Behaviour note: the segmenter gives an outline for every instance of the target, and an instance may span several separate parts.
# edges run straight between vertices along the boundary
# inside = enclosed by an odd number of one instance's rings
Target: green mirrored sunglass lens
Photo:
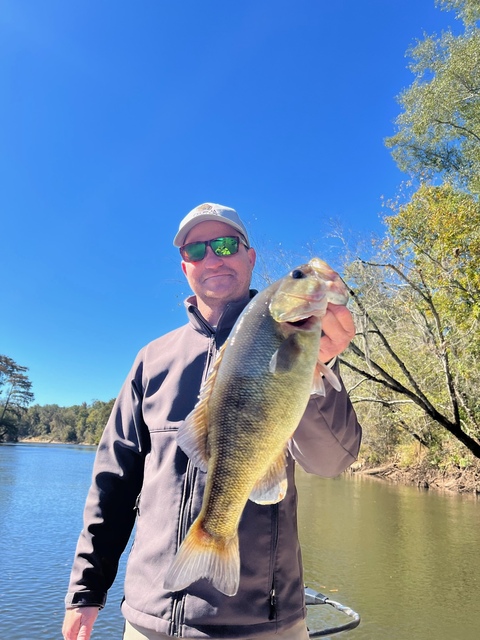
[[[183,258],[189,261],[194,262],[203,260],[206,254],[207,246],[211,247],[213,252],[218,256],[229,256],[238,252],[239,244],[239,239],[236,237],[222,237],[206,241],[201,241],[188,244],[180,249]]]
[[[216,255],[223,256],[228,256],[233,254],[238,251],[238,240],[234,237],[227,237],[225,238],[219,238],[211,242],[211,246]]]
[[[193,261],[198,261],[203,259],[205,255],[206,251],[206,245],[203,241],[198,243],[194,243],[186,247],[185,250],[188,258]]]

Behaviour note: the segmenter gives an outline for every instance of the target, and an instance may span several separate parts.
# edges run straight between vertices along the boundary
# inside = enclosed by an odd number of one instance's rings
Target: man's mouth
[[[231,273],[221,273],[219,274],[214,274],[208,275],[204,277],[204,281],[214,278],[233,276],[232,275]]]

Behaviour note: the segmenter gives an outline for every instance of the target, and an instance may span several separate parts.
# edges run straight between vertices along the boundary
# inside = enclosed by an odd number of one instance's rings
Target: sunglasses
[[[207,248],[209,245],[216,256],[224,257],[233,255],[237,253],[241,242],[240,238],[236,236],[229,236],[225,237],[220,237],[206,241],[192,242],[180,247],[180,252],[184,261],[189,262],[197,262],[203,260],[206,254]],[[241,243],[247,246],[244,242]]]

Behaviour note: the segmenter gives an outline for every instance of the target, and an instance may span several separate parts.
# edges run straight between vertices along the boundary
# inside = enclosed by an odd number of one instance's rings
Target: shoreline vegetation
[[[470,494],[474,496],[480,496],[480,463],[473,462],[468,468],[460,468],[440,469],[433,466],[424,461],[412,466],[404,467],[393,461],[377,466],[372,466],[357,460],[345,473],[358,476],[373,478],[396,484],[415,486],[420,489],[462,494]],[[55,444],[62,445],[69,444],[55,439],[42,437],[29,437],[18,440],[18,444]],[[88,446],[93,447],[97,446],[90,443],[69,443],[75,446]]]
[[[402,467],[393,461],[382,465],[371,467],[358,462],[353,464],[349,473],[371,477],[397,484],[415,486],[420,489],[441,491],[445,492],[480,496],[480,464],[474,463],[467,468],[457,468],[441,469],[434,467],[425,462],[409,467]]]

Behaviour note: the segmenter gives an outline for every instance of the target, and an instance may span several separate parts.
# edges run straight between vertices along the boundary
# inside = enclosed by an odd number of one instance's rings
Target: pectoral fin
[[[273,374],[280,372],[285,372],[292,369],[301,351],[301,349],[296,338],[295,333],[283,341],[279,348],[275,352],[272,357],[269,364],[269,371]]]
[[[341,384],[336,375],[324,362],[317,361],[314,374],[312,389],[311,393],[314,394],[325,396],[325,392],[324,377],[336,391],[341,391]]]

